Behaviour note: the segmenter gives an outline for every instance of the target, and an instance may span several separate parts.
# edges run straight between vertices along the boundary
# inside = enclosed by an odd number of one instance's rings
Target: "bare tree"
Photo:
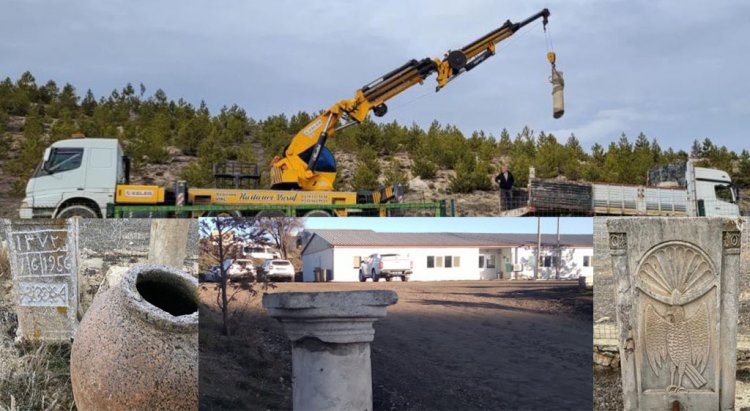
[[[234,301],[239,292],[246,291],[253,295],[257,295],[257,291],[254,287],[254,279],[247,278],[240,282],[238,286],[228,287],[228,269],[241,253],[241,243],[238,238],[258,240],[264,236],[264,230],[259,228],[257,219],[241,218],[203,218],[199,221],[201,237],[201,256],[208,256],[210,260],[218,265],[219,280],[216,284],[217,291],[216,302],[222,313],[222,334],[230,335],[230,304]],[[267,288],[269,283],[263,282],[263,288]]]
[[[268,218],[258,218],[258,227],[262,229],[272,240],[284,259],[289,259],[290,251],[294,246],[292,241],[295,235],[303,229],[303,219],[290,217],[268,217]]]

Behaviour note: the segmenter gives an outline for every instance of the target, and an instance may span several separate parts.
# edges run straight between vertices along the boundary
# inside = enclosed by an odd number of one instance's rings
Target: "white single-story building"
[[[358,281],[358,274],[361,261],[371,254],[399,254],[412,260],[413,271],[409,281],[463,280],[533,278],[534,272],[534,258],[537,246],[537,234],[490,233],[388,233],[369,230],[355,230],[334,229],[330,230],[308,230],[302,251],[303,281],[316,281],[316,271],[327,273],[328,281]],[[559,278],[576,278],[592,275],[593,235],[560,235],[559,246],[556,234],[542,234],[541,263],[537,278],[557,278],[556,258],[560,257]]]

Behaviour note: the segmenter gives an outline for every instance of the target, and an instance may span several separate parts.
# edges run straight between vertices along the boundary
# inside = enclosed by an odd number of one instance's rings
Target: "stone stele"
[[[22,340],[56,342],[70,341],[76,331],[78,306],[77,255],[78,219],[38,221],[34,220],[20,221],[9,221],[5,223],[11,271],[13,276],[13,287],[16,298],[16,310],[18,317],[17,339]]]
[[[371,291],[296,293],[277,293],[264,295],[263,304],[270,316],[281,321],[287,335],[292,342],[293,406],[294,410],[372,410],[372,382],[370,352],[370,343],[374,338],[373,322],[385,316],[387,306],[394,304],[399,300],[395,292],[386,290]]]
[[[722,218],[614,218],[607,221],[612,268],[617,285],[616,300],[617,326],[625,410],[734,410],[736,356],[736,332],[738,309],[737,278],[739,274],[741,224],[739,220]]]

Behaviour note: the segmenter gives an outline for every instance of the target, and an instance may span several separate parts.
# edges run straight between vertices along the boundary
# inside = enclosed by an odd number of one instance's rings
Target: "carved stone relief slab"
[[[609,243],[613,272],[617,282],[616,308],[620,350],[624,402],[626,410],[645,410],[686,409],[733,409],[736,361],[737,279],[739,272],[739,232],[733,220],[718,218],[684,219],[678,218],[619,218],[607,220]]]
[[[636,283],[640,325],[639,332],[642,343],[637,350],[640,373],[640,391],[649,393],[699,391],[716,394],[715,356],[710,355],[718,340],[718,327],[710,325],[716,323],[711,314],[716,312],[717,274],[712,262],[705,253],[692,244],[681,241],[672,241],[658,245],[645,255],[636,271]]]
[[[78,297],[77,274],[77,219],[65,221],[9,221],[5,223],[10,261],[19,324],[16,338],[22,339],[46,341],[67,341],[73,336],[77,322]]]

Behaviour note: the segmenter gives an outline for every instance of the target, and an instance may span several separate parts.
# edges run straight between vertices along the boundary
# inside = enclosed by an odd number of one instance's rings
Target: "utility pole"
[[[556,279],[559,280],[560,278],[560,262],[561,258],[560,239],[560,217],[558,214],[557,219],[557,245],[555,255],[556,253]]]
[[[539,277],[539,269],[541,262],[541,217],[537,217],[538,223],[538,227],[537,232],[538,230],[537,246],[535,263],[534,272],[534,278],[536,281]]]

